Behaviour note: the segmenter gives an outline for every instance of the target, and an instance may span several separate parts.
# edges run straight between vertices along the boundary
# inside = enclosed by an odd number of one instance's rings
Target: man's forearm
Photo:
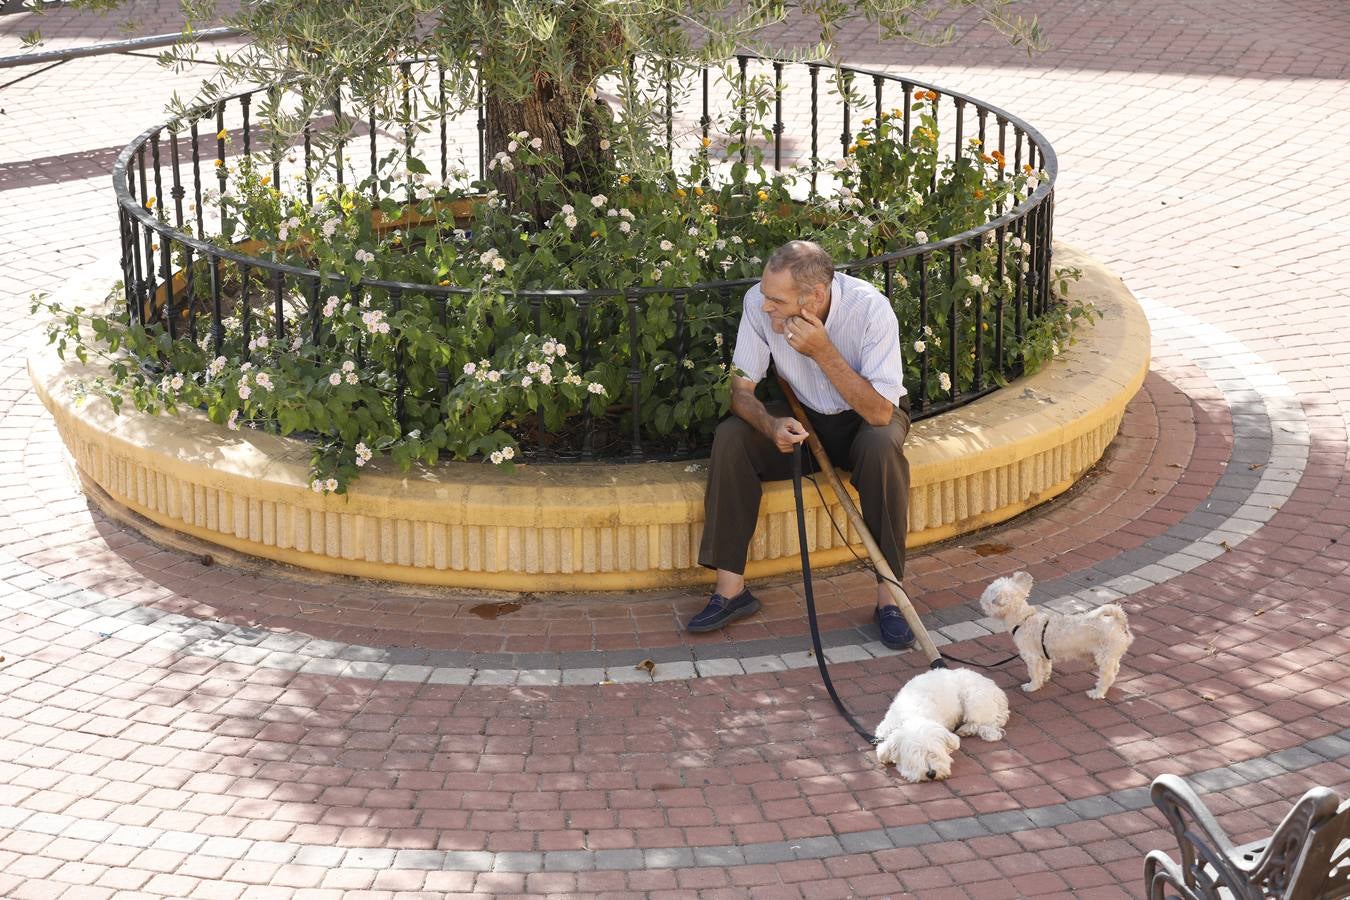
[[[896,406],[891,401],[878,393],[869,381],[852,369],[837,350],[831,347],[829,353],[817,355],[816,363],[847,404],[871,425],[880,427],[890,422]]]
[[[731,400],[731,408],[733,413],[748,423],[758,431],[771,439],[774,435],[776,419],[767,410],[762,401],[758,399],[752,390],[733,390]]]

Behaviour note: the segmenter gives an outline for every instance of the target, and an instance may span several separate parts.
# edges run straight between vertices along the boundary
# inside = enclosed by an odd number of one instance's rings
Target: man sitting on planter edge
[[[732,363],[741,374],[733,378],[731,411],[715,431],[705,503],[705,523],[698,563],[716,570],[715,590],[706,607],[686,624],[689,632],[710,632],[757,611],[761,604],[745,586],[744,574],[749,544],[757,523],[763,481],[791,478],[791,452],[814,429],[834,466],[848,470],[860,497],[863,518],[898,579],[903,574],[910,472],[902,449],[910,425],[897,318],[887,299],[870,283],[835,271],[830,257],[817,243],[797,240],[783,245],[768,258],[761,281],[746,293]],[[879,581],[874,618],[885,646],[901,650],[915,639],[885,584]],[[809,421],[803,424],[792,417],[786,403],[763,404],[755,395],[756,384],[765,376],[770,362],[801,401]],[[815,469],[810,456],[803,465]]]

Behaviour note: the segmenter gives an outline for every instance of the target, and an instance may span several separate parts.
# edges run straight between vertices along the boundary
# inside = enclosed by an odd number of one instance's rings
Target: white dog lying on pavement
[[[1094,661],[1097,668],[1097,683],[1087,694],[1094,699],[1103,699],[1117,676],[1121,658],[1133,640],[1126,615],[1118,604],[1106,604],[1088,612],[1070,615],[1030,606],[1027,601],[1034,580],[1028,572],[1017,572],[1010,576],[996,579],[984,591],[980,600],[981,609],[988,616],[1001,619],[1012,633],[1014,644],[1027,667],[1030,681],[1022,686],[1023,691],[1036,691],[1050,679],[1053,662],[1087,658]]]
[[[878,760],[884,764],[894,763],[902,777],[911,782],[944,779],[951,774],[952,752],[960,747],[960,736],[975,735],[986,741],[1001,740],[1009,714],[1008,701],[1003,691],[990,679],[973,671],[958,669],[937,669],[925,672],[909,680],[897,694],[876,731]]]

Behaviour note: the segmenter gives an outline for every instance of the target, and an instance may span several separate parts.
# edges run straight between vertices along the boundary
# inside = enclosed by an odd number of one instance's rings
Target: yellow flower
[[[221,168],[224,166],[224,162],[217,158],[214,162],[215,168]]]
[[[625,174],[620,176],[618,180],[620,184],[628,184],[631,179],[629,175]]]
[[[973,138],[968,139],[968,143],[975,148],[982,146],[981,139],[973,137]]]
[[[900,108],[896,108],[891,111],[892,117],[899,118],[903,118],[903,112]]]
[[[144,205],[147,210],[152,210],[156,203],[156,196],[151,196],[146,200]]]
[[[869,146],[871,142],[863,138],[859,138],[857,142],[857,147],[863,148]]]
[[[264,187],[270,184],[270,176],[263,176],[261,179],[261,183]]]
[[[868,126],[872,125],[874,120],[870,117],[862,119],[862,125]]]
[[[694,188],[694,192],[697,197],[701,197],[704,195],[704,191],[702,187],[697,186]]]
[[[767,201],[769,197],[768,193],[762,189],[757,192],[757,196],[760,201]]]
[[[853,144],[848,147],[845,154],[851,155],[855,153],[857,149],[857,145]]]
[[[989,329],[989,324],[986,322],[982,322],[981,325],[983,331],[988,331]]]
[[[711,144],[711,140],[707,137],[703,137],[701,140],[701,144],[704,149],[709,148]]]
[[[437,283],[441,286],[449,286],[451,282],[449,279],[442,279]]]
[[[598,230],[594,230],[590,233],[590,237],[595,238],[599,237],[599,233]]]

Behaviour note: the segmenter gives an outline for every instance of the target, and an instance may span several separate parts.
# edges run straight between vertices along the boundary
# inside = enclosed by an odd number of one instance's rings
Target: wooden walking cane
[[[823,446],[810,426],[810,421],[793,391],[781,375],[778,380],[793,414],[808,430],[807,444],[822,471],[838,499],[852,527],[858,532],[873,563],[890,591],[891,595],[913,632],[920,649],[935,667],[942,665],[942,658],[909,599],[837,474]]]

